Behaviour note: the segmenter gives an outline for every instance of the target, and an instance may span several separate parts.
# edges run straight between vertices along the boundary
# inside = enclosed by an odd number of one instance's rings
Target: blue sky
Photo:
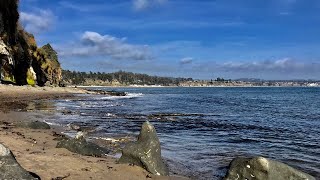
[[[51,43],[58,52],[63,68],[71,70],[86,71],[114,72],[120,70],[143,73],[154,75],[208,79],[220,77],[229,78],[294,79],[320,79],[320,0],[314,0],[89,0],[21,0],[20,7],[20,20],[26,30],[34,34],[39,45]]]

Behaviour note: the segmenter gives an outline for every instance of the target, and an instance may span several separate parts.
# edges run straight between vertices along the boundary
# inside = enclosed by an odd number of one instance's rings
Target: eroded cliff
[[[53,49],[50,44],[48,44],[40,48],[37,46],[36,41],[33,35],[26,32],[19,24],[18,0],[1,0],[0,3],[0,63],[1,83],[10,83],[18,85],[27,85],[25,84],[43,86],[47,84],[54,85],[59,85],[61,81],[61,69],[57,54]]]

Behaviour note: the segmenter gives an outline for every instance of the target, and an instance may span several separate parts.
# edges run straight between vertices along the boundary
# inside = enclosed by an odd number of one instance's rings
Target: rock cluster
[[[123,149],[121,158],[119,159],[119,163],[125,163],[132,164],[140,166],[144,168],[151,173],[155,175],[162,175],[166,176],[170,174],[167,167],[163,161],[161,155],[161,149],[159,140],[154,126],[147,121],[142,126],[140,133],[136,142],[128,143],[124,149]]]

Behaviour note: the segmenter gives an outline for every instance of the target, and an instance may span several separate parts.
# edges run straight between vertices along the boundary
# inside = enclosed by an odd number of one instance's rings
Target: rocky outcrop
[[[41,49],[46,53],[47,65],[46,73],[49,81],[52,85],[59,85],[62,80],[62,70],[59,63],[58,58],[57,52],[54,50],[50,44],[45,44]]]
[[[93,143],[89,142],[86,141],[84,137],[80,136],[77,136],[77,138],[71,139],[68,138],[64,139],[63,139],[59,142],[58,143],[56,147],[59,148],[63,148],[67,149],[72,152],[83,155],[88,156],[92,156],[99,157],[106,156],[109,152],[110,151],[97,145]]]
[[[119,163],[127,163],[136,165],[140,166],[144,168],[151,173],[155,175],[162,175],[166,176],[170,174],[167,167],[163,161],[161,155],[161,149],[159,140],[155,129],[152,124],[147,121],[142,126],[137,142],[130,143],[123,149],[121,158],[119,159]]]
[[[32,65],[34,68],[36,72],[37,76],[37,81],[38,85],[42,86],[46,84],[47,81],[49,85],[59,85],[62,80],[62,70],[59,63],[57,54],[53,49],[49,43],[41,48],[37,48],[33,53],[33,60],[34,60]]]
[[[237,158],[232,161],[230,165],[229,170],[224,180],[237,180],[235,179],[242,180],[246,179],[249,180],[315,180],[315,178],[307,174],[300,171],[280,162],[261,157],[255,157],[253,158]]]
[[[24,31],[22,27],[18,23],[19,16],[17,0],[0,0],[0,59],[1,81],[21,85],[27,85],[25,84],[44,86],[48,81],[50,85],[59,85],[61,81],[61,69],[57,54],[49,44],[41,48],[38,49],[34,36]]]
[[[36,177],[27,171],[22,167],[20,165],[16,160],[14,156],[10,150],[1,144],[0,145],[0,179],[18,179],[31,180],[35,180],[40,179],[38,176]]]
[[[13,82],[15,81],[13,71],[14,66],[13,59],[9,52],[9,49],[5,43],[0,38],[0,60],[1,58],[0,64],[2,64],[2,66],[0,66],[0,71],[2,81]]]

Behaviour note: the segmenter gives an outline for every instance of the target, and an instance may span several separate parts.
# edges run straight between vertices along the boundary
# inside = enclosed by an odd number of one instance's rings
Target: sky
[[[197,79],[214,79],[220,76],[227,79],[248,78],[256,78],[272,80],[297,79],[320,79],[320,0],[314,0],[85,0],[20,0],[20,21],[25,29],[35,35],[38,45],[51,44],[58,53],[61,64],[64,69],[90,72],[114,72],[120,70],[153,75],[176,77],[191,77]]]

